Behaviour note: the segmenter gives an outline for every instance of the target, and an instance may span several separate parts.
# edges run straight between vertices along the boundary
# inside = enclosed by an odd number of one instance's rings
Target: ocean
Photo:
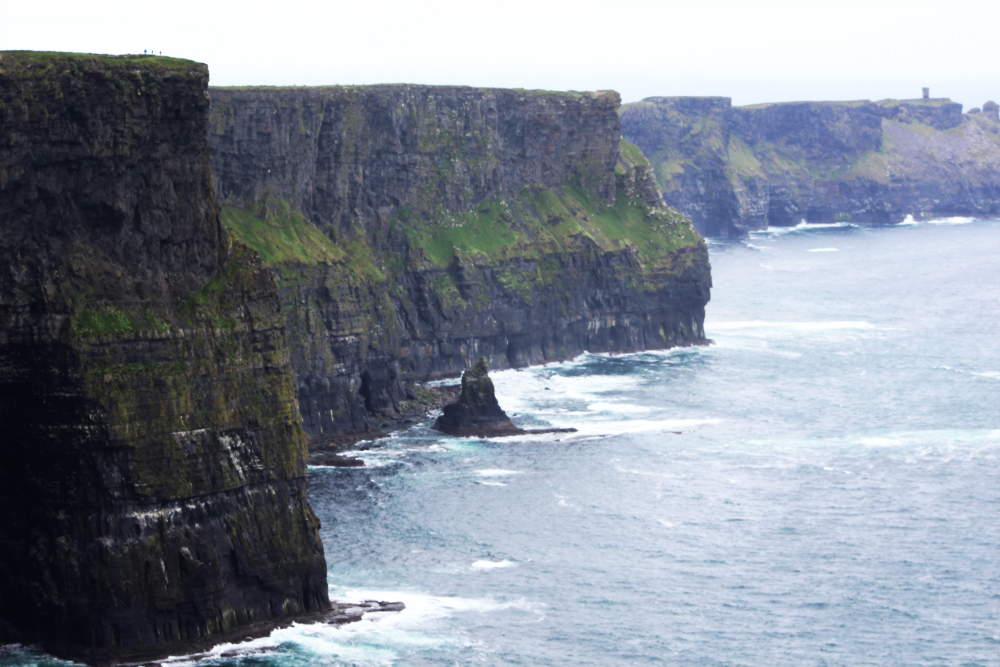
[[[237,647],[240,656],[202,660],[199,665],[251,666],[348,665],[947,665],[1000,665],[1000,220],[951,219],[894,226],[810,225],[751,234],[749,241],[709,243],[714,285],[704,328],[714,345],[617,356],[585,354],[574,361],[492,374],[500,403],[520,426],[577,427],[579,432],[487,440],[447,437],[429,430],[430,419],[360,452],[367,468],[310,468],[310,499],[321,520],[331,594],[336,600],[403,600],[408,608],[339,627],[299,624]],[[65,664],[24,648],[0,654],[0,666]]]

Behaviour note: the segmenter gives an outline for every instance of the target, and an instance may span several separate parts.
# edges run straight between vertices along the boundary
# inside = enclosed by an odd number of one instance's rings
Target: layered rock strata
[[[408,407],[402,381],[455,376],[483,355],[491,368],[514,367],[572,357],[586,350],[623,352],[704,343],[703,318],[711,284],[706,247],[687,219],[663,205],[637,148],[623,161],[616,92],[574,93],[402,85],[305,89],[213,89],[210,137],[216,187],[225,204],[222,216],[234,233],[259,251],[276,274],[291,342],[301,410],[307,432],[317,439],[344,432],[376,432],[371,414],[396,414]]]
[[[665,201],[690,217],[700,232],[708,236],[741,236],[752,230],[810,222],[852,221],[866,223],[897,223],[907,216],[922,217],[996,215],[1000,210],[1000,135],[994,113],[962,113],[962,106],[945,99],[782,103],[733,108],[728,98],[655,97],[623,106],[621,113],[623,137],[639,146],[650,160]]]
[[[41,643],[54,652],[97,663],[183,652],[330,607],[318,521],[306,500],[306,442],[298,411],[284,322],[273,278],[256,253],[230,238],[220,222],[209,167],[207,69],[204,65],[165,58],[7,52],[0,54],[0,414],[0,611],[4,639]]]
[[[461,381],[461,394],[457,400],[444,406],[443,413],[436,421],[433,428],[449,435],[467,436],[494,437],[524,433],[514,425],[499,404],[495,394],[494,386],[488,374],[488,365],[484,356],[475,365],[463,373]]]

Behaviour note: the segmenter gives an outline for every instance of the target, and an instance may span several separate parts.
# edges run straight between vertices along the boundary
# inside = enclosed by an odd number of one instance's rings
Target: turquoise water
[[[501,405],[521,423],[578,427],[580,433],[485,440],[442,437],[422,424],[382,442],[383,448],[360,453],[370,467],[359,469],[310,468],[311,502],[322,520],[331,591],[335,598],[403,600],[408,609],[339,628],[297,625],[243,646],[246,656],[199,662],[220,665],[1000,665],[1000,221],[954,220],[892,227],[809,226],[756,234],[748,241],[710,245],[715,287],[705,326],[714,346],[622,356],[585,355],[572,362],[493,374]],[[1,665],[27,664],[37,657],[20,650],[0,657]]]

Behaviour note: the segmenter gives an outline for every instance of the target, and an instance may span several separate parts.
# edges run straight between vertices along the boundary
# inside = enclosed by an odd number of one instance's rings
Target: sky
[[[970,109],[990,99],[1000,101],[1000,0],[829,1],[825,0],[713,0],[687,1],[607,0],[478,2],[373,0],[172,1],[62,0],[27,1],[0,0],[0,50],[28,49],[105,53],[141,53],[145,49],[208,63],[212,85],[293,85],[418,83],[561,90],[618,90],[626,103],[650,96],[715,95],[731,97],[735,105],[802,100],[919,98],[922,86],[930,87],[932,97],[949,97]]]

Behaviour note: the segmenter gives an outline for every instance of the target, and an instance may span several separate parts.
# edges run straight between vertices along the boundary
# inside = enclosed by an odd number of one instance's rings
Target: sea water
[[[714,287],[705,325],[712,346],[616,356],[588,354],[570,362],[492,374],[500,403],[521,426],[577,427],[578,433],[485,440],[442,436],[428,429],[430,420],[379,442],[379,448],[359,453],[367,468],[310,468],[310,500],[321,519],[331,595],[339,600],[402,600],[407,610],[339,627],[300,624],[238,647],[245,655],[201,661],[225,666],[373,665],[1000,665],[1000,221],[949,220],[887,227],[808,225],[753,234],[748,241],[709,244]],[[0,657],[3,666],[38,661],[40,655],[21,649]]]

